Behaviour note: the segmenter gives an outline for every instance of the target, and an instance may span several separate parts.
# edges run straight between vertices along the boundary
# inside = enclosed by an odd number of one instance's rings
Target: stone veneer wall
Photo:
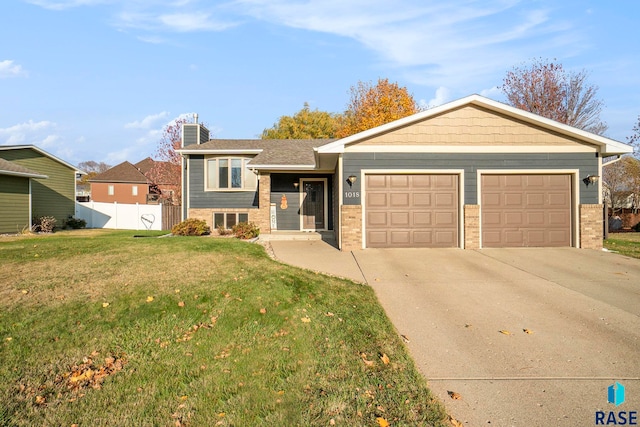
[[[261,172],[259,177],[258,200],[258,208],[252,215],[250,212],[250,221],[255,223],[259,228],[261,233],[271,233],[270,223],[270,205],[271,183],[271,178],[270,173]]]
[[[341,249],[343,251],[349,251],[362,249],[362,206],[358,205],[341,205],[342,220],[342,224],[340,233],[342,242]]]
[[[480,205],[464,205],[464,249],[480,249]]]
[[[603,204],[583,204],[579,206],[580,218],[580,247],[584,249],[603,249]]]

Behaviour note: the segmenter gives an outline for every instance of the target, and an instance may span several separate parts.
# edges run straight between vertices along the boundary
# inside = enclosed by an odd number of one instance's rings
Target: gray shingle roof
[[[316,148],[334,141],[334,139],[321,139],[305,140],[285,139],[281,140],[255,139],[214,139],[203,144],[186,146],[181,151],[197,151],[210,152],[214,151],[227,152],[260,151],[249,163],[253,167],[267,166],[315,166],[315,161],[314,148]]]
[[[0,175],[8,175],[29,177],[36,178],[47,178],[47,176],[39,173],[17,164],[4,159],[0,158]]]

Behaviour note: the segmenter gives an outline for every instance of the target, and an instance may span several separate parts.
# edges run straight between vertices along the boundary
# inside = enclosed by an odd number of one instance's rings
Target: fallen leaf
[[[267,311],[266,308],[261,308],[260,311],[261,314],[266,314]]]
[[[103,302],[102,305],[103,308],[106,308],[111,304],[107,302]]]
[[[6,341],[12,341],[12,337],[8,337],[7,336]]]
[[[376,418],[376,419],[379,425],[379,427],[389,427],[390,425],[388,421],[384,418],[380,417]]]
[[[335,419],[331,418],[333,419],[330,419],[329,424],[332,426],[336,425]]]
[[[452,391],[447,391],[448,395],[454,400],[460,400],[462,397],[459,393]]]
[[[472,324],[465,324],[465,328],[469,328],[473,326]]]
[[[463,427],[463,425],[461,422],[449,415],[448,418],[448,420],[452,427]]]
[[[409,343],[410,341],[408,337],[409,336],[403,335],[401,335],[401,337],[405,343]]]
[[[155,299],[154,298],[153,296],[149,296],[146,298],[146,302],[151,302]]]
[[[301,321],[304,323],[310,323],[311,321],[312,320],[308,317],[305,317],[301,318]]]
[[[39,405],[42,405],[46,403],[46,401],[45,397],[38,395],[35,399],[35,403]]]
[[[188,399],[188,396],[186,395],[184,395],[179,398],[181,399],[179,400],[184,401]]]
[[[180,289],[175,289],[175,293],[178,294],[176,293],[180,293]]]
[[[501,334],[508,335],[512,335],[511,332],[510,332],[507,330],[501,330],[499,331]]]
[[[366,366],[370,366],[370,367],[375,365],[375,363],[374,361],[370,361],[366,359],[366,353],[361,353],[361,357]]]
[[[24,289],[21,291],[23,294],[27,294],[30,292],[28,290]]]
[[[178,306],[180,307],[184,307],[185,305],[184,301],[180,301],[179,303],[178,301]]]
[[[390,360],[388,356],[384,353],[380,355],[380,358],[385,365],[389,364],[390,362]]]
[[[524,327],[523,332],[525,332],[527,334],[533,334],[533,331],[529,329],[525,328]]]

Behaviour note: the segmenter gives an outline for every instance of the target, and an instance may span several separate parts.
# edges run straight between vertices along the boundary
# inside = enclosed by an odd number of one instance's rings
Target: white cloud
[[[222,31],[239,25],[235,20],[221,18],[221,13],[215,13],[215,9],[196,9],[192,10],[187,13],[180,9],[176,11],[170,8],[148,8],[141,10],[126,10],[117,14],[114,25],[121,28],[127,28],[147,31],[176,32],[183,33],[188,32],[211,31]],[[152,43],[159,39],[156,37],[151,37]]]
[[[303,2],[291,0],[238,0],[241,11],[258,19],[296,28],[333,34],[354,39],[373,52],[388,66],[403,69],[404,76],[414,83],[439,87],[451,87],[468,92],[479,80],[503,71],[514,63],[528,58],[531,45],[543,46],[547,49],[563,44],[563,39],[576,41],[572,27],[565,22],[557,22],[552,19],[550,11],[539,7],[539,3],[528,3],[517,0],[415,1],[408,0],[393,2],[385,0],[310,0]]]
[[[170,115],[165,111],[155,114],[149,115],[139,121],[136,121],[125,124],[125,128],[129,129],[133,128],[144,129],[148,129],[154,126],[158,122],[163,120]]]
[[[451,93],[449,89],[445,87],[439,87],[435,93],[435,97],[428,101],[422,100],[420,101],[420,105],[425,108],[433,108],[442,105],[451,100]]]
[[[25,76],[28,74],[23,69],[21,65],[17,64],[12,60],[4,60],[0,62],[0,78],[5,78],[14,77]]]
[[[109,0],[26,0],[26,2],[35,5],[42,7],[46,9],[55,10],[62,10],[82,6],[91,6],[101,4],[109,3]]]
[[[17,124],[7,128],[0,128],[0,143],[4,145],[9,145],[32,144],[42,146],[46,144],[50,145],[59,139],[59,136],[54,132],[57,126],[55,123],[47,121],[36,122],[29,120],[28,122]]]

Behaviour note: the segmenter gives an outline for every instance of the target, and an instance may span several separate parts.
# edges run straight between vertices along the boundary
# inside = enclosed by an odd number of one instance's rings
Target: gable
[[[393,146],[397,149],[407,146],[430,146],[434,149],[442,148],[462,150],[466,147],[477,147],[484,150],[491,146],[496,150],[519,147],[536,151],[535,147],[544,147],[545,151],[552,148],[573,151],[596,151],[596,147],[582,142],[575,138],[560,134],[476,105],[468,104],[424,119],[357,142],[346,147],[344,151],[361,151],[364,147],[375,149],[381,146]]]

